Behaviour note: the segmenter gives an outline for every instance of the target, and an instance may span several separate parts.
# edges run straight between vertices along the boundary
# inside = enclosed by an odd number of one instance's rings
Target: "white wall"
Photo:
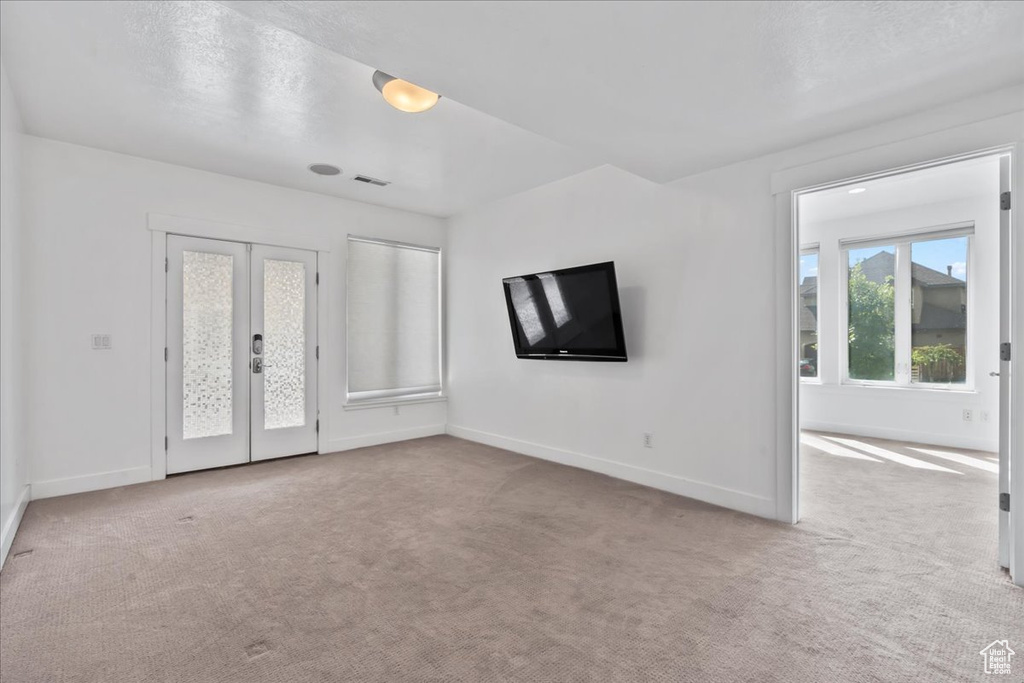
[[[974,197],[815,223],[800,223],[800,243],[819,243],[819,380],[802,380],[800,391],[801,424],[805,428],[993,451],[998,450],[998,379],[987,374],[999,369],[998,349],[999,339],[999,267],[998,162],[987,164],[988,180]],[[865,238],[969,221],[975,222],[968,305],[971,330],[968,339],[973,385],[968,391],[874,387],[843,384],[839,349],[844,340],[840,313],[844,263],[839,246],[840,239]],[[972,409],[973,421],[966,422],[962,419],[963,409]]]
[[[26,245],[24,268],[24,304],[29,311],[27,337],[33,341],[27,350],[28,399],[25,446],[31,456],[30,475],[35,498],[146,480],[150,479],[151,243],[146,214],[157,213],[330,238],[332,278],[327,284],[329,345],[320,352],[330,374],[331,405],[321,407],[329,416],[329,451],[444,431],[447,407],[442,403],[403,406],[398,416],[391,407],[345,412],[345,237],[349,233],[444,247],[445,225],[440,219],[250,181],[34,137],[24,137]],[[100,352],[90,350],[90,334],[111,333],[113,350]]]
[[[21,205],[22,187],[22,124],[4,67],[0,62],[0,567],[6,558],[29,496],[27,459],[21,426],[23,418],[22,400],[23,326],[20,276],[22,272],[21,257],[24,228]]]
[[[1020,111],[1021,88],[1011,88],[795,149],[656,186],[615,168],[601,168],[478,208],[450,220],[448,290],[449,377],[450,381],[449,431],[453,434],[598,471],[765,516],[784,518],[788,512],[776,510],[777,400],[780,379],[777,375],[776,263],[789,257],[776,255],[776,204],[770,187],[773,172]],[[505,276],[614,258],[618,270],[629,362],[625,365],[517,360],[514,356],[499,280]],[[654,432],[654,449],[642,448],[642,433]]]
[[[454,434],[630,479],[766,516],[774,514],[773,411],[773,347],[763,340],[773,328],[773,309],[766,297],[772,278],[772,231],[753,229],[731,197],[739,182],[744,192],[755,193],[767,179],[733,176],[729,184],[704,184],[691,195],[651,183],[613,167],[602,167],[460,216],[451,222],[449,271],[450,431]],[[625,364],[532,361],[515,359],[500,281],[502,277],[605,260],[615,260],[629,362]],[[653,433],[654,448],[643,448],[642,434]]]

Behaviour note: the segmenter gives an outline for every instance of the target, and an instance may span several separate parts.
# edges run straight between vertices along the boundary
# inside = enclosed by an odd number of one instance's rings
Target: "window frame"
[[[348,234],[346,238],[345,293],[345,391],[346,399],[343,405],[343,410],[358,410],[371,408],[447,401],[446,369],[445,365],[446,351],[446,343],[444,319],[444,256],[442,247],[430,246],[380,238]],[[417,391],[420,387],[409,387],[410,391],[399,389],[390,389],[355,392],[358,396],[354,398],[350,386],[350,337],[352,328],[350,318],[350,267],[351,251],[348,247],[353,242],[360,242],[398,248],[410,249],[437,254],[438,262],[438,288],[437,317],[438,347],[438,391]]]
[[[798,380],[804,384],[822,384],[822,345],[821,326],[822,290],[821,286],[822,278],[821,268],[822,264],[820,244],[816,242],[805,244],[800,246],[798,258],[812,254],[816,256],[818,272],[817,277],[816,315],[815,320],[816,324],[815,335],[818,347],[817,352],[817,358],[816,375],[812,377],[799,376],[799,364],[798,368]],[[798,280],[797,286],[798,298],[800,284]],[[798,307],[796,315],[800,315]]]
[[[841,267],[839,301],[839,330],[841,374],[841,385],[892,388],[907,390],[955,392],[975,392],[974,363],[974,289],[971,276],[973,270],[975,225],[973,221],[962,222],[864,238],[840,239],[838,245]],[[967,237],[966,274],[967,317],[965,323],[965,382],[961,384],[949,384],[913,382],[911,369],[912,341],[912,269],[911,252],[913,243]],[[850,378],[849,373],[849,250],[872,246],[893,246],[895,251],[894,294],[894,380],[869,380]]]

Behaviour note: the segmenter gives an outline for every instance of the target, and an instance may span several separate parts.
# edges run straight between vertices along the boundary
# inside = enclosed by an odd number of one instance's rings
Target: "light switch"
[[[107,334],[94,334],[92,337],[92,350],[111,350],[112,346],[111,335]]]

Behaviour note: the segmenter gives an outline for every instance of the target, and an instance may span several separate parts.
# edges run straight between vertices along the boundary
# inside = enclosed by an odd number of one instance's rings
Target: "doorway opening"
[[[317,341],[317,252],[307,250],[168,234],[166,246],[166,426],[167,474],[220,467],[253,461],[316,452],[318,443],[317,364],[320,356]]]
[[[798,408],[797,490],[800,519],[826,521],[833,529],[864,541],[951,555],[949,561],[978,563],[978,568],[1009,567],[1009,513],[998,506],[999,495],[1009,491],[1009,377],[1000,346],[1009,340],[1009,211],[1002,205],[1010,184],[1009,151],[967,156],[910,170],[883,174],[796,193],[794,209],[798,240],[797,308]]]

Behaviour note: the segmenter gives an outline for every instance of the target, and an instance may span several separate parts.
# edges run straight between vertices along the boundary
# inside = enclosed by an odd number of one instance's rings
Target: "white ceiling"
[[[800,221],[807,224],[874,214],[936,203],[986,196],[990,197],[994,207],[998,201],[999,187],[999,157],[990,156],[825,190],[804,195],[799,198]],[[849,194],[851,188],[865,188],[863,193]]]
[[[0,6],[0,37],[5,65],[28,133],[255,180],[441,216],[579,172],[596,164],[581,153],[446,98],[425,115],[407,115],[388,106],[370,82],[374,69],[320,47],[275,26],[255,21],[218,3],[136,2],[4,2]],[[344,176],[320,177],[305,168],[316,161],[341,166]],[[393,182],[384,189],[351,180],[358,173]]]
[[[608,162],[660,183],[1024,80],[1024,2],[891,2],[652,3],[634,2],[131,2],[3,2],[0,6],[0,49],[29,133],[277,184],[444,216]],[[369,82],[375,67],[441,92],[444,97],[435,109],[416,116],[389,109]],[[333,162],[345,170],[343,177],[320,178],[304,169],[311,162]],[[357,172],[393,181],[389,188],[369,187],[350,180]]]
[[[639,2],[618,2],[225,2],[242,13],[285,28],[328,48],[430,88],[467,105],[573,147],[590,151],[605,161],[659,183],[872,124],[1024,80],[1024,2]]]

